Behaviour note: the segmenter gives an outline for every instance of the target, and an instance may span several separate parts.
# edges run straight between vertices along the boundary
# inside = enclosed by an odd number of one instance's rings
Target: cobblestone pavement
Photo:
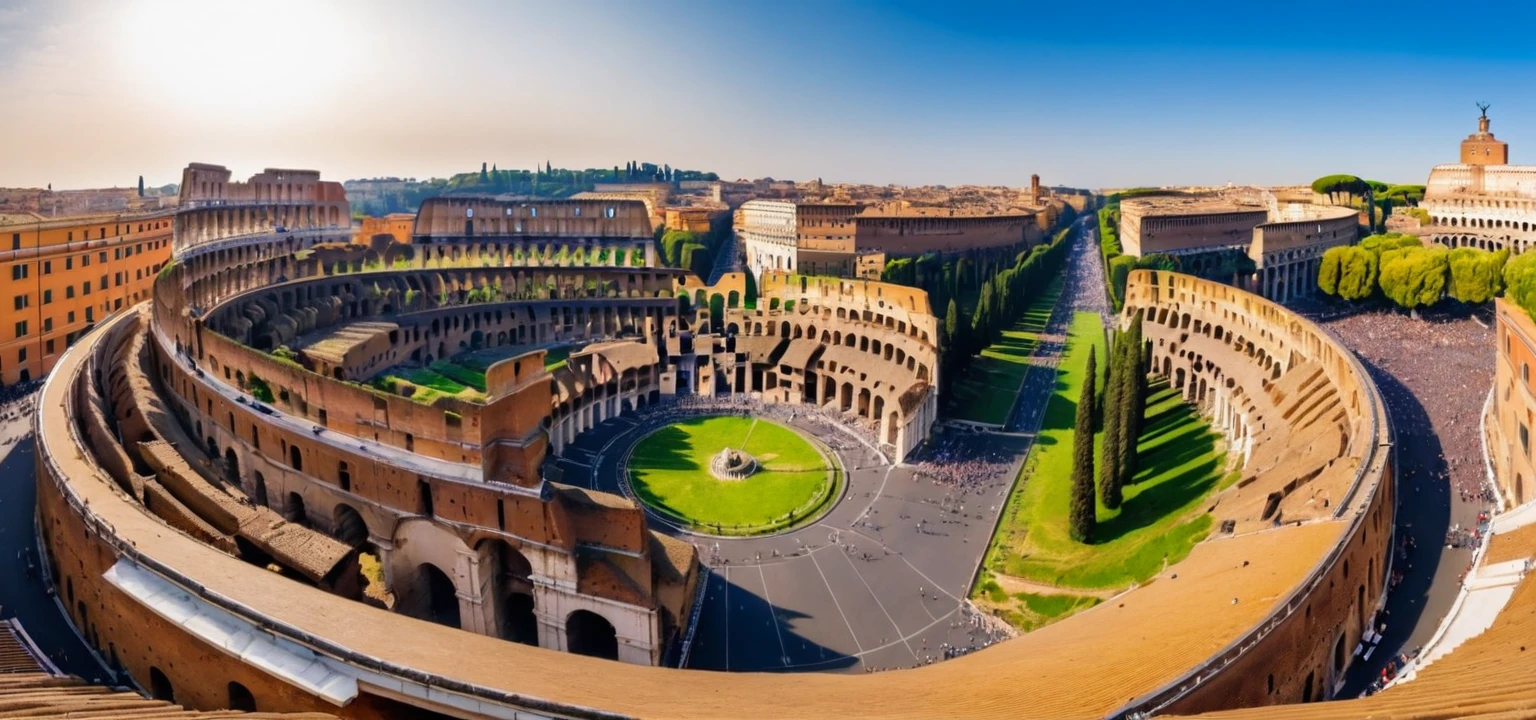
[[[1349,313],[1314,307],[1304,310],[1356,352],[1380,389],[1396,434],[1399,497],[1396,520],[1397,541],[1400,545],[1412,537],[1414,550],[1397,552],[1392,570],[1402,573],[1400,584],[1390,592],[1381,621],[1387,625],[1383,641],[1369,662],[1355,663],[1339,696],[1355,697],[1380,674],[1382,667],[1399,653],[1410,653],[1426,643],[1451,608],[1472,558],[1472,549],[1448,547],[1445,534],[1452,526],[1475,527],[1479,512],[1492,507],[1484,498],[1486,474],[1478,420],[1494,377],[1494,332],[1467,313],[1430,312],[1417,319],[1396,311],[1375,309]]]

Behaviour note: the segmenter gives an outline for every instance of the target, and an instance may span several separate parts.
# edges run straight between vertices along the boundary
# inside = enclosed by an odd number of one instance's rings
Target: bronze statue
[[[1487,119],[1487,114],[1486,116],[1487,111],[1491,106],[1491,104],[1483,102],[1477,102],[1476,105],[1480,110],[1482,119]]]

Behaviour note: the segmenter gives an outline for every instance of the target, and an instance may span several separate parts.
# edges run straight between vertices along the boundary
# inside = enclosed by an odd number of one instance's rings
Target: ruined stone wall
[[[977,249],[995,249],[1026,243],[1033,245],[1044,237],[1034,213],[1016,215],[988,216],[899,216],[861,215],[857,217],[857,247],[860,252],[883,252],[891,256],[906,256],[930,253],[954,253]]]
[[[1150,319],[1143,325],[1159,375],[1175,368],[1188,397],[1229,437],[1229,452],[1246,452],[1244,440],[1272,444],[1306,434],[1304,427],[1253,427],[1258,423],[1313,421],[1310,413],[1270,412],[1251,417],[1242,409],[1237,388],[1260,394],[1292,368],[1318,368],[1340,400],[1350,436],[1338,464],[1350,473],[1333,481],[1348,489],[1327,494],[1332,504],[1308,503],[1315,519],[1297,521],[1338,523],[1341,535],[1335,550],[1321,559],[1310,577],[1264,623],[1178,683],[1136,701],[1126,708],[1184,714],[1227,708],[1314,701],[1330,696],[1353,660],[1353,650],[1382,601],[1388,576],[1395,487],[1390,451],[1391,433],[1379,395],[1362,366],[1334,337],[1288,309],[1226,285],[1173,273],[1140,270],[1132,272],[1126,296],[1125,315],[1142,312]],[[1191,334],[1217,335],[1222,345],[1204,344],[1200,356],[1168,352],[1169,346],[1191,345]],[[1284,481],[1288,476],[1284,467],[1265,467],[1262,482]],[[1232,491],[1216,497],[1215,514],[1220,519],[1233,498]],[[1237,519],[1238,533],[1265,532],[1262,524]]]

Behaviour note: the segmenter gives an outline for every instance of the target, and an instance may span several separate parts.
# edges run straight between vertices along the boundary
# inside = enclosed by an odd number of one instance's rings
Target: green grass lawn
[[[1209,532],[1212,520],[1203,510],[1203,499],[1236,479],[1237,473],[1225,473],[1226,461],[1219,436],[1197,412],[1161,381],[1153,383],[1139,445],[1141,462],[1135,483],[1125,488],[1123,507],[1112,512],[1099,505],[1096,543],[1087,546],[1070,540],[1068,529],[1073,426],[1090,344],[1097,347],[1097,357],[1106,358],[1105,341],[1095,314],[1078,312],[1073,320],[1057,386],[1049,402],[1040,434],[1005,510],[985,563],[987,571],[1067,588],[1115,590],[1146,579],[1184,558]]]
[[[738,417],[687,418],[644,437],[634,449],[629,461],[630,482],[637,496],[648,505],[701,530],[731,534],[732,526],[771,526],[797,510],[818,509],[834,489],[835,479],[826,457],[806,439],[791,429],[767,421]],[[710,460],[725,446],[743,450],[757,459],[761,469],[744,480],[717,480],[709,471]]]
[[[1058,277],[1031,305],[1013,327],[1005,331],[999,341],[985,348],[966,370],[953,384],[950,403],[953,418],[975,422],[997,424],[1005,424],[1038,343],[1038,337],[1046,328],[1052,310],[1062,290],[1062,280]]]
[[[547,371],[552,372],[566,365],[572,349],[570,345],[567,345],[548,349],[545,358],[545,367]]]
[[[429,404],[443,396],[457,397],[464,400],[480,402],[486,398],[481,390],[471,387],[434,369],[439,363],[435,363],[433,368],[415,368],[403,371],[393,376],[417,386],[417,390],[411,397],[417,401]],[[480,380],[483,389],[483,373]]]

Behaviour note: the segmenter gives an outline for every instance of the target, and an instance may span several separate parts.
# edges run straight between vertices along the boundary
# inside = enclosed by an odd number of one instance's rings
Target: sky
[[[223,163],[243,178],[265,167],[312,167],[329,179],[444,176],[490,163],[503,168],[608,167],[637,159],[738,177],[881,183],[1026,185],[1034,172],[1047,184],[1090,188],[1195,184],[1300,184],[1325,174],[1348,173],[1395,183],[1423,183],[1432,165],[1457,160],[1457,143],[1476,128],[1476,101],[1492,103],[1493,131],[1511,144],[1511,162],[1536,162],[1536,3],[1204,2],[989,3],[831,0],[566,0],[562,2],[491,0],[0,0],[0,186],[72,188],[174,183],[188,161]]]

